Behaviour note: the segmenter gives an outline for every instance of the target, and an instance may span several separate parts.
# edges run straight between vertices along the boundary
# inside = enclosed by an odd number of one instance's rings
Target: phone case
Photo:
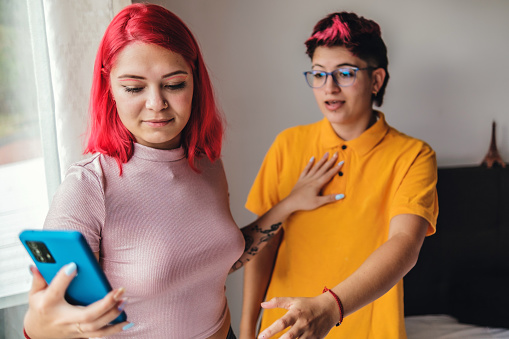
[[[70,304],[77,305],[86,306],[103,298],[112,289],[94,254],[82,234],[77,231],[53,230],[25,230],[20,233],[19,238],[40,272],[48,284],[50,283],[61,267],[69,263],[74,262],[77,266],[77,274],[70,284],[66,292],[66,299]],[[122,322],[126,320],[126,315],[123,311],[112,323]]]

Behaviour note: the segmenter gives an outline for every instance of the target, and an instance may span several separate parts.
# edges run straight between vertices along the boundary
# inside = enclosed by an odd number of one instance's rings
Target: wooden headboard
[[[509,165],[504,168],[466,167],[438,169],[438,186],[439,214],[436,234],[425,239],[417,265],[404,277],[405,298],[405,315],[446,314],[454,316],[461,322],[484,326],[509,328]]]

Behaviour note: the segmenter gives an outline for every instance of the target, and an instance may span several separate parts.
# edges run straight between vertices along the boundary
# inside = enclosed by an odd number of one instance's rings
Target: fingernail
[[[315,156],[312,156],[309,161],[309,162],[313,162],[315,158],[313,157]]]
[[[119,311],[123,311],[127,303],[127,299],[124,299],[117,308]]]
[[[120,288],[114,293],[113,297],[115,301],[119,301],[121,296],[125,291],[126,290],[122,287]]]
[[[344,194],[337,194],[335,197],[336,200],[340,200],[344,198],[345,197]]]
[[[69,276],[73,274],[76,271],[77,267],[75,263],[73,262],[70,263],[64,266],[64,271],[67,276]]]
[[[342,161],[341,161],[336,165],[338,166],[342,166],[344,163],[343,159]]]
[[[126,330],[130,329],[133,325],[134,327],[134,323],[130,323],[126,325],[122,328],[123,331]]]
[[[29,272],[33,277],[33,269],[36,267],[33,265],[29,265]]]
[[[333,157],[337,157],[338,155],[338,153],[336,151],[333,156]]]

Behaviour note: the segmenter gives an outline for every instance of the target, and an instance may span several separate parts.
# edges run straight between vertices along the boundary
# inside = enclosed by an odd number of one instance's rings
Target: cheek
[[[128,129],[130,127],[132,119],[130,119],[128,114],[120,108],[117,105],[117,111],[118,117],[121,123]]]
[[[319,105],[322,104],[324,99],[323,100],[324,95],[321,89],[313,89],[313,93],[316,100]]]
[[[190,115],[192,107],[193,92],[190,93],[182,93],[182,95],[176,96],[172,101],[173,106],[177,112],[178,112],[182,115]]]
[[[371,99],[371,93],[372,91],[370,86],[369,86],[358,84],[357,86],[353,86],[349,87],[349,96],[353,98],[355,98],[361,102],[363,102],[367,100],[369,102]]]
[[[120,121],[128,130],[132,132],[131,129],[136,126],[138,119],[140,115],[140,109],[134,104],[136,103],[131,103],[127,101],[123,101],[119,104],[117,100],[116,108],[117,114]]]

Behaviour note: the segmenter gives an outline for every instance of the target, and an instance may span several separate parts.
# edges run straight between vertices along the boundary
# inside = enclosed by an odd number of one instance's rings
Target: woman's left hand
[[[279,339],[309,339],[324,338],[335,325],[339,318],[339,310],[334,298],[327,293],[311,298],[305,298],[277,297],[261,304],[264,309],[279,308],[287,309],[288,311],[285,315],[276,321],[258,335],[258,339],[264,339],[269,338],[289,327],[291,328]]]

